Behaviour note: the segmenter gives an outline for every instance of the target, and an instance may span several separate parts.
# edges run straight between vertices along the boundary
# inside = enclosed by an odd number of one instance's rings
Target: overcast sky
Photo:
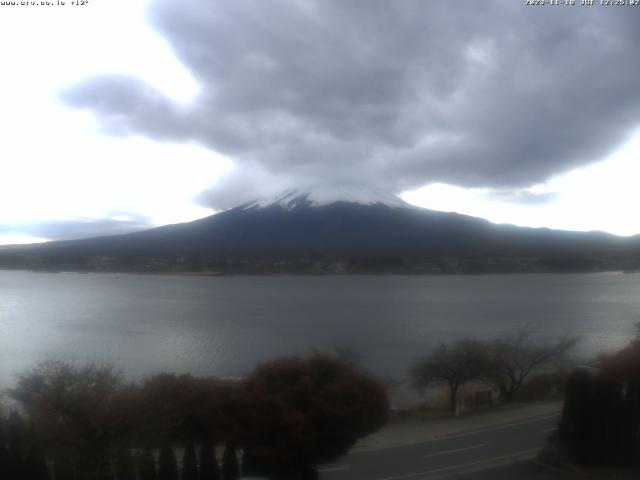
[[[293,186],[326,181],[355,182],[389,190],[415,205],[485,217],[496,222],[581,230],[598,229],[624,235],[640,233],[640,167],[640,6],[628,6],[526,6],[524,1],[320,0],[91,0],[85,5],[45,6],[0,6],[0,162],[0,244],[100,235],[190,220]]]

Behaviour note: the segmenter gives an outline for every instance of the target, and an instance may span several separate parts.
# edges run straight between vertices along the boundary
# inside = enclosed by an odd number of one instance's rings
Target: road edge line
[[[437,436],[430,439],[405,442],[385,446],[360,449],[348,452],[347,455],[353,455],[389,449],[400,448],[414,445],[418,445],[465,436],[512,427],[529,423],[533,423],[555,417],[560,415],[561,411],[556,412],[558,413],[547,414],[508,424],[499,424],[489,427],[484,427],[479,429],[464,431],[459,431],[454,433]]]

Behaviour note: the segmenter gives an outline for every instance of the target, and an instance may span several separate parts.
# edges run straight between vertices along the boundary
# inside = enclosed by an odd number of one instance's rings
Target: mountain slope
[[[123,260],[161,258],[169,270],[178,257],[182,263],[185,257],[201,265],[219,265],[244,260],[251,262],[327,259],[351,261],[355,258],[390,258],[405,259],[404,263],[437,257],[450,258],[596,258],[629,263],[637,254],[638,239],[617,237],[602,233],[584,233],[525,228],[493,224],[485,220],[458,214],[438,212],[411,206],[398,198],[380,191],[361,188],[340,190],[336,188],[286,192],[272,199],[253,202],[193,222],[171,225],[131,234],[54,243],[0,250],[0,265],[15,264],[18,256],[25,262],[41,261],[67,265],[71,262],[95,264],[96,257],[112,257],[122,264]]]

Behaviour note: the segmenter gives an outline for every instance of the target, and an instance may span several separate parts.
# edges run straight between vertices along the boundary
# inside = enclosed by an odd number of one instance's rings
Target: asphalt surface
[[[495,425],[467,432],[454,434],[409,445],[386,447],[359,451],[351,453],[338,462],[328,465],[324,465],[319,468],[321,480],[432,480],[454,476],[465,478],[484,478],[480,472],[496,469],[496,474],[502,469],[522,468],[537,478],[556,478],[539,472],[532,472],[531,464],[520,460],[533,458],[543,446],[547,437],[556,426],[559,419],[558,412],[524,419],[501,425]]]

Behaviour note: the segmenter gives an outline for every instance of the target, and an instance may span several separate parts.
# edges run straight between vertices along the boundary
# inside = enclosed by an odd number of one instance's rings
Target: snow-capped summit
[[[411,205],[394,195],[377,188],[366,187],[361,185],[332,183],[330,184],[317,184],[308,188],[290,189],[273,197],[255,201],[243,206],[244,210],[278,206],[286,210],[290,210],[300,207],[319,207],[341,202],[365,205],[382,205],[391,208],[410,208]]]

